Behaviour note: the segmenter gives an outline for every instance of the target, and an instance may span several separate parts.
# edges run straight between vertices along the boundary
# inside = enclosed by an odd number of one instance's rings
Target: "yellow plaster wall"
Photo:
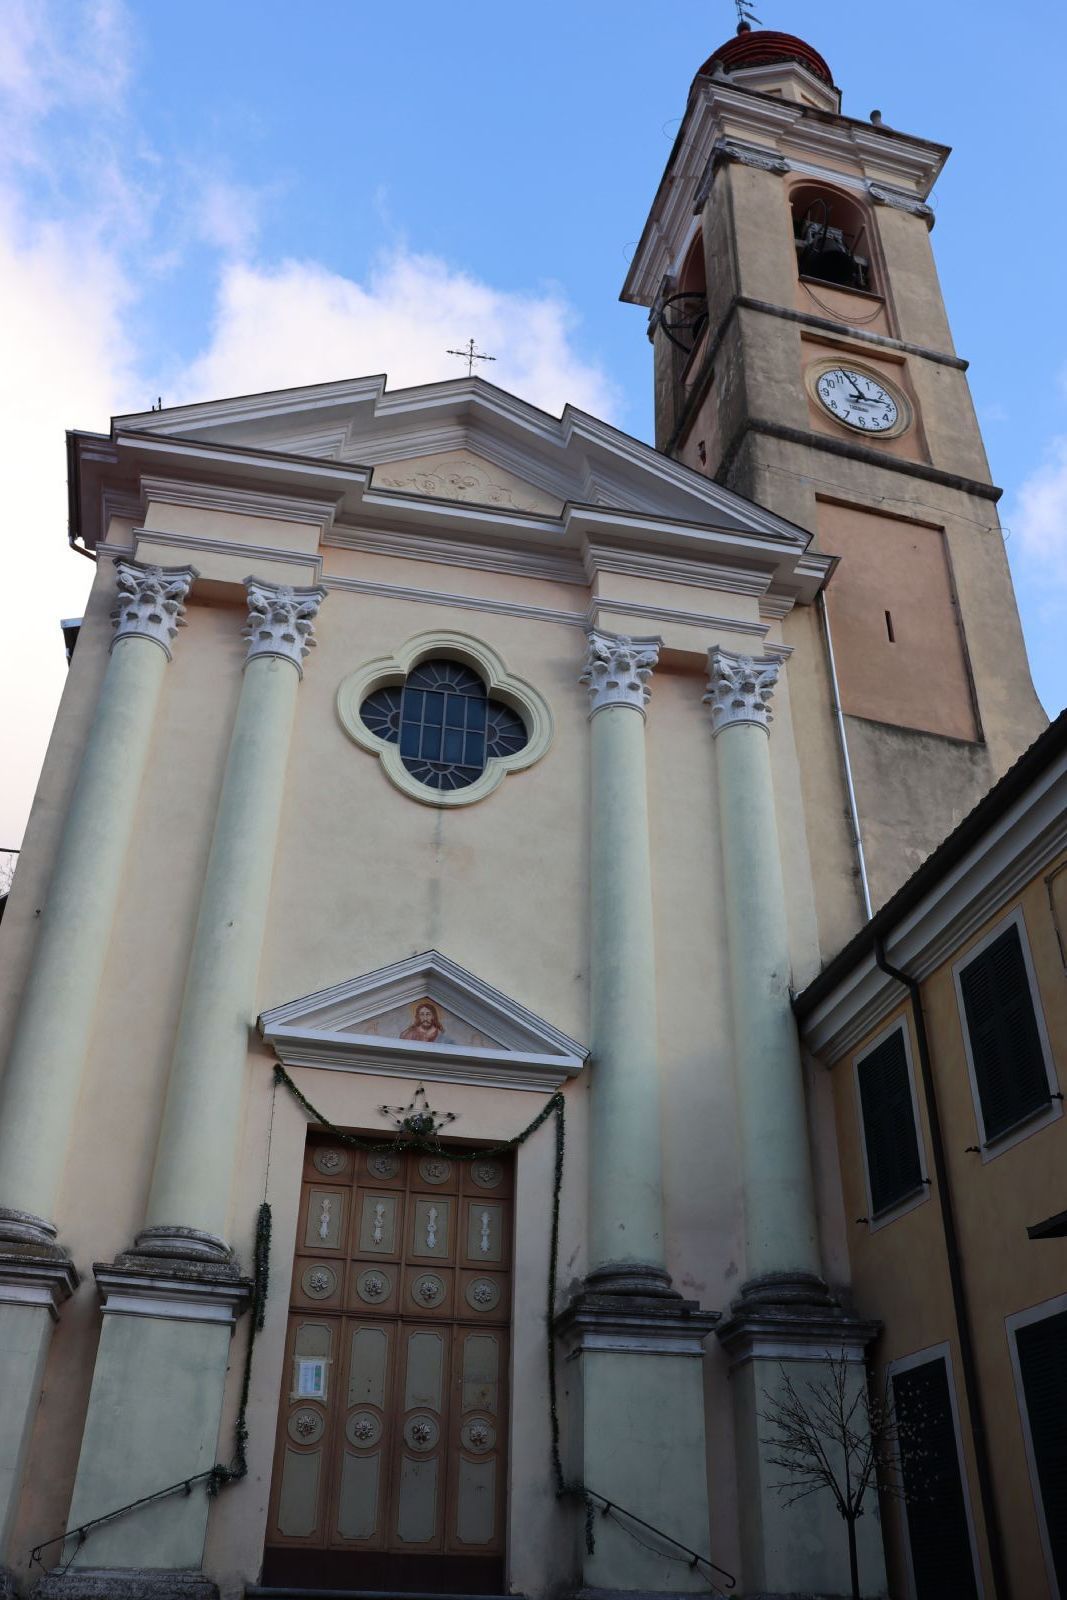
[[[1021,906],[1060,1086],[1067,1078],[1067,981],[1044,882],[1052,864],[998,910],[923,983],[922,992],[966,1288],[970,1306],[992,1465],[1013,1592],[1032,1597],[1047,1593],[1047,1582],[1011,1364],[1005,1318],[1063,1293],[1067,1279],[1067,1240],[1029,1241],[1026,1227],[1063,1210],[1063,1174],[1067,1160],[1067,1118],[1061,1117],[986,1162],[966,1148],[980,1142],[951,967],[1015,908]],[[951,1345],[973,1514],[984,1544],[936,1189],[932,1183],[929,1200],[875,1231],[853,1224],[848,1233],[856,1308],[886,1325],[875,1354],[880,1365],[945,1341]],[[927,1172],[933,1173],[916,1046],[907,1005],[901,1007],[832,1070],[845,1205],[849,1219],[867,1214],[853,1060],[898,1016],[908,1016]],[[898,1512],[889,1507],[890,1554],[901,1583],[903,1534]]]

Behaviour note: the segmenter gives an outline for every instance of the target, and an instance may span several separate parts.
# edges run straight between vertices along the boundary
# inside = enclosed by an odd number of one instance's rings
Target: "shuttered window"
[[[986,1142],[991,1140],[1050,1103],[1050,1089],[1018,925],[1013,924],[959,970],[959,982]]]
[[[1051,1557],[1061,1592],[1067,1595],[1067,1310],[1015,1330],[1018,1358]]]
[[[884,1212],[918,1190],[922,1181],[922,1171],[903,1028],[898,1028],[857,1063],[857,1080],[870,1190],[871,1207],[874,1215]]]
[[[916,1600],[977,1600],[977,1589],[961,1470],[950,1399],[948,1367],[942,1356],[893,1375],[892,1383],[895,1408],[900,1427],[900,1452],[907,1527]]]

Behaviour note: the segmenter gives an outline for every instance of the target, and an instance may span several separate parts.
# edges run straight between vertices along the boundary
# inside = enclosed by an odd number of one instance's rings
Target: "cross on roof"
[[[475,361],[496,361],[493,356],[477,352],[474,339],[470,338],[467,348],[459,350],[449,349],[446,353],[468,361],[468,376],[473,374],[473,365]]]

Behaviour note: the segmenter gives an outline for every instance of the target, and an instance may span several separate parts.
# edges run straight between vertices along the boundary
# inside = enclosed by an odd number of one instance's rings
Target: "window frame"
[[[982,1163],[994,1159],[1063,1116],[1063,1102],[1055,1097],[1059,1092],[1059,1085],[1022,907],[1017,905],[997,922],[953,964],[952,971],[958,1014],[963,1040]],[[1013,925],[1017,929],[1049,1090],[1050,1099],[1047,1107],[1038,1107],[991,1139],[987,1134],[975,1068],[971,1041],[960,976],[970,963]]]
[[[1031,1489],[1051,1600],[1065,1600],[1057,1577],[1049,1539],[1047,1520],[1037,1464],[1016,1336],[1018,1330],[1067,1311],[1067,1292],[1037,1305],[1005,1317],[1005,1329]]]
[[[930,1198],[931,1192],[924,1137],[920,1117],[908,1020],[906,1015],[901,1015],[884,1029],[852,1058],[852,1076],[863,1168],[867,1211],[867,1229],[873,1233],[902,1217]],[[864,1121],[859,1069],[863,1061],[883,1045],[895,1030],[903,1033],[913,1120],[919,1159],[920,1181],[916,1189],[876,1214],[873,1203],[866,1133]]]
[[[390,782],[413,800],[441,809],[475,804],[493,792],[509,774],[529,768],[547,752],[554,734],[553,720],[546,700],[531,684],[509,672],[499,654],[481,641],[457,631],[432,631],[413,636],[392,655],[373,658],[347,675],[338,687],[336,704],[343,730],[361,748],[377,756]],[[527,730],[527,743],[521,751],[487,758],[485,769],[474,783],[455,790],[433,789],[407,771],[401,760],[399,746],[380,737],[364,724],[360,710],[367,697],[383,687],[398,686],[417,665],[436,658],[453,660],[475,671],[485,683],[488,697],[502,701],[520,716]]]
[[[897,1375],[940,1359],[944,1361],[968,1536],[977,1593],[980,1600],[985,1598],[984,1578],[972,1505],[972,1496],[963,1445],[957,1392],[951,1348],[947,1340],[886,1364],[885,1374],[893,1399],[894,1411],[896,1402],[892,1379]],[[916,1600],[917,1593],[912,1556],[912,1545],[907,1500],[900,1501],[904,1526],[905,1561],[909,1600]],[[895,1447],[898,1471],[902,1470],[898,1441]]]

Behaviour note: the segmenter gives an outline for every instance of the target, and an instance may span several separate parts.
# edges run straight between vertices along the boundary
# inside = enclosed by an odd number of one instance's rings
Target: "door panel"
[[[465,1163],[450,1153],[348,1152],[312,1135],[305,1166],[263,1581],[340,1588],[414,1588],[433,1592],[499,1592],[503,1585],[508,1343],[512,1163],[496,1157]]]

